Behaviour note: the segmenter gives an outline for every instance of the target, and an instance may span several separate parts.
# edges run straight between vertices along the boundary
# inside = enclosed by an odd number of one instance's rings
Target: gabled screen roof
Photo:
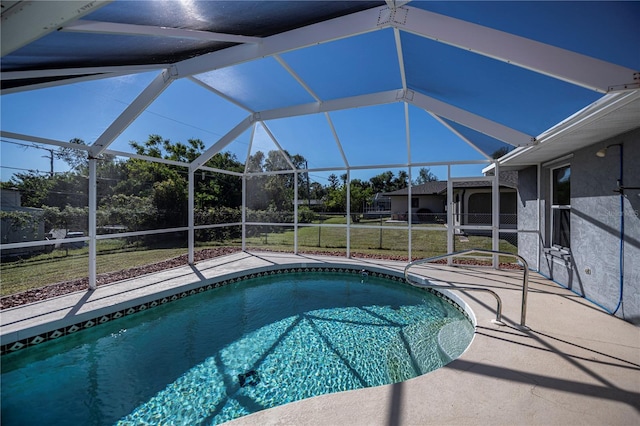
[[[237,140],[266,132],[276,145],[292,153],[331,150],[332,156],[311,163],[344,167],[375,165],[407,166],[461,160],[492,162],[495,153],[534,144],[558,124],[603,98],[638,90],[640,62],[640,2],[478,2],[314,1],[93,1],[60,2],[2,2],[2,91],[4,136],[23,138],[27,135],[48,138],[16,114],[22,96],[37,102],[36,92],[46,93],[54,87],[81,87],[95,81],[115,82],[124,77],[152,74],[96,131],[76,135],[92,145],[90,154],[97,155],[108,149],[125,150],[132,135],[157,133],[147,114],[171,118],[171,108],[197,100],[202,109],[212,108],[209,118],[197,111],[175,120],[206,139],[207,153],[191,165],[198,169],[215,153],[235,146]],[[287,121],[293,117],[313,117],[309,131],[322,136],[323,144],[297,149],[291,135],[302,133],[298,118],[295,131],[285,131]],[[169,136],[185,140],[195,136],[186,130]],[[448,156],[441,147],[463,145]],[[318,139],[297,137],[302,145]],[[191,97],[176,102],[179,95]]]

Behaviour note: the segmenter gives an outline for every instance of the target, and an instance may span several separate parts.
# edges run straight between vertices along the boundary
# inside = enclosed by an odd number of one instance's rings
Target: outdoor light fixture
[[[617,144],[612,144],[605,147],[601,149],[596,152],[596,156],[601,157],[601,158],[606,156],[607,149],[614,146],[620,146],[620,176],[617,182],[617,189],[614,189],[614,192],[617,192],[624,196],[624,189],[631,190],[639,190],[640,187],[632,187],[624,186],[622,182],[623,176],[623,143],[615,143]]]
[[[618,143],[619,144],[612,144],[605,147],[596,152],[596,156],[601,157],[601,158],[606,156],[606,153],[607,149],[613,146],[620,146],[622,150],[622,144]]]

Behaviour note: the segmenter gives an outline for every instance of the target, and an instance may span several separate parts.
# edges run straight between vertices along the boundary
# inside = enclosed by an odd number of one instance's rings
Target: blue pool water
[[[398,382],[435,370],[460,355],[472,340],[473,326],[466,317],[450,304],[428,292],[388,279],[344,273],[301,274],[291,273],[239,282],[192,296],[2,357],[2,425],[62,425],[217,424],[264,409],[317,395]]]

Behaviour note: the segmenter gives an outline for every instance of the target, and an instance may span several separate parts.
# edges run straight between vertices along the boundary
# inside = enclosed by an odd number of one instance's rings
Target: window
[[[551,208],[552,234],[551,236],[552,246],[562,248],[570,248],[570,165],[552,169],[552,203]]]
[[[415,197],[412,197],[411,202],[411,207],[414,208],[418,208],[419,206],[419,199]]]

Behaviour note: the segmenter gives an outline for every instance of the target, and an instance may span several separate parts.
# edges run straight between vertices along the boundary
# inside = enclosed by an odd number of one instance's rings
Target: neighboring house
[[[411,218],[413,223],[439,221],[446,218],[446,201],[447,181],[431,181],[423,184],[412,186],[411,191]],[[390,198],[391,214],[392,220],[408,221],[408,199],[409,187],[395,191],[382,194]]]
[[[45,239],[45,228],[42,209],[25,207],[21,207],[21,195],[19,191],[15,189],[0,189],[0,209],[2,212],[2,217],[0,223],[0,233],[2,244],[36,241]],[[27,254],[36,251],[43,251],[44,247],[36,247],[2,250],[2,256],[15,256]],[[17,213],[16,217],[12,217],[12,213]]]
[[[363,209],[363,217],[367,219],[372,218],[376,218],[387,217],[391,216],[391,198],[380,193],[376,193],[376,194],[372,202],[365,205]]]
[[[470,225],[490,226],[492,218],[492,201],[491,196],[492,186],[490,181],[453,181],[453,212],[454,226]],[[446,223],[447,181],[432,181],[411,187],[411,219],[413,223],[426,223],[431,222]],[[499,186],[500,190],[500,228],[515,228],[517,222],[516,218],[517,208],[516,203],[517,195],[517,173],[501,173]],[[383,194],[391,199],[391,207],[392,219],[408,221],[408,188]]]
[[[319,199],[313,199],[299,198],[297,201],[298,206],[307,206],[312,209],[315,210],[323,210],[325,205],[323,200]]]
[[[569,130],[561,131],[538,146],[516,149],[499,160],[499,170],[518,170],[518,253],[525,258],[530,266],[549,278],[596,303],[610,312],[636,324],[640,322],[640,127],[626,132],[616,120],[616,128],[608,124],[606,115],[583,118],[578,114],[573,122],[580,123]],[[627,113],[638,118],[638,100],[620,108],[620,115]],[[613,137],[600,136],[617,131],[624,132]]]

